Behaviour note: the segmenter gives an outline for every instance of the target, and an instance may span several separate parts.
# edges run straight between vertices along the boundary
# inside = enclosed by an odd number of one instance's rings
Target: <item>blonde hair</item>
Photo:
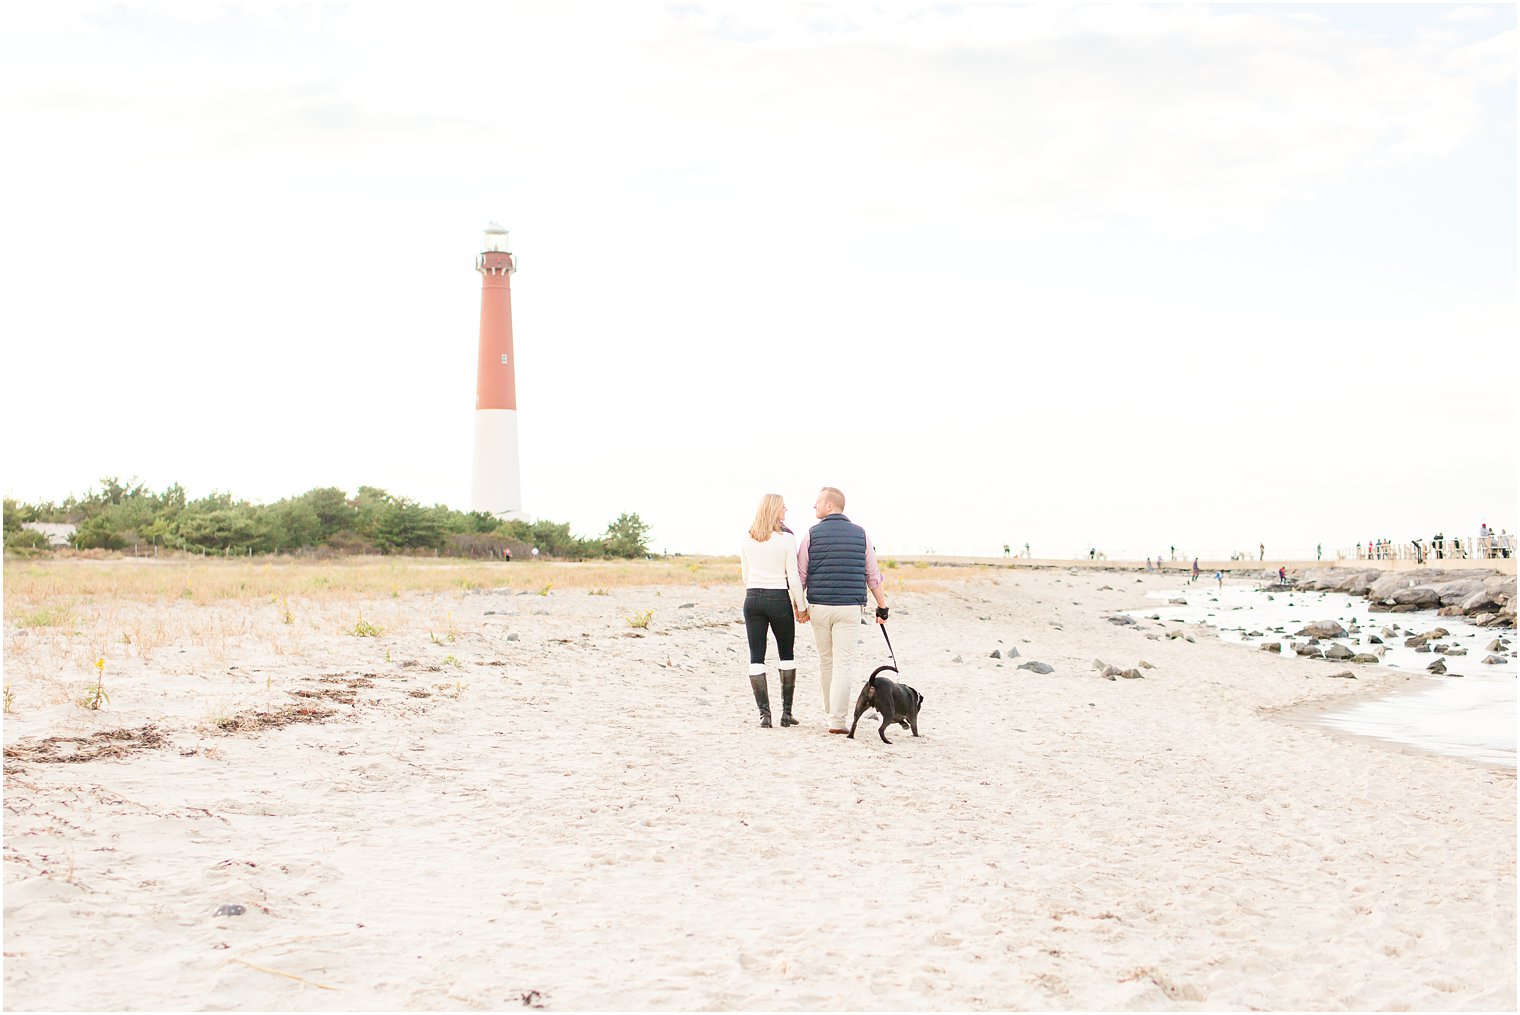
[[[826,486],[820,490],[822,496],[827,500],[834,505],[837,511],[843,512],[845,505],[845,496],[838,488]]]
[[[784,506],[783,498],[780,494],[766,493],[761,499],[753,522],[749,530],[750,537],[758,542],[766,542],[772,534],[782,529],[781,517]]]

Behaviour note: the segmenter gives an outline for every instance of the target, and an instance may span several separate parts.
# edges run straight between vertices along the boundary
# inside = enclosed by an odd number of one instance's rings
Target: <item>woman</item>
[[[765,662],[768,631],[773,632],[777,645],[783,709],[780,723],[782,727],[799,725],[792,712],[796,673],[793,657],[795,634],[794,618],[806,620],[806,603],[798,570],[796,540],[784,523],[786,508],[780,494],[764,494],[740,551],[741,573],[746,590],[743,611],[750,653],[750,683],[759,709],[762,728],[772,728]]]

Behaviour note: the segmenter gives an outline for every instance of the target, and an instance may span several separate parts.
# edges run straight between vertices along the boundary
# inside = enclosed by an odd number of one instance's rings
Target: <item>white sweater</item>
[[[805,610],[807,606],[798,569],[796,539],[790,532],[775,532],[764,542],[758,542],[746,534],[740,552],[740,559],[743,582],[746,589],[788,589],[796,610]]]

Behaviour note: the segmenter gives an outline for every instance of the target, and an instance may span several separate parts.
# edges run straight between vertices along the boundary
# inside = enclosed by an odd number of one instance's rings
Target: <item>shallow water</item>
[[[1440,617],[1433,611],[1394,614],[1370,612],[1366,598],[1314,591],[1270,592],[1237,584],[1220,587],[1209,578],[1173,591],[1151,592],[1149,597],[1162,601],[1154,608],[1132,611],[1135,615],[1211,625],[1219,630],[1221,639],[1252,645],[1280,640],[1285,655],[1292,652],[1293,634],[1308,623],[1332,619],[1348,630],[1346,638],[1321,639],[1322,650],[1336,641],[1354,652],[1374,651],[1373,635],[1383,640],[1383,665],[1422,675],[1434,660],[1443,659],[1449,672],[1412,691],[1403,691],[1325,713],[1319,721],[1334,729],[1408,745],[1447,755],[1513,768],[1516,764],[1516,648],[1491,652],[1485,647],[1501,636],[1515,643],[1515,632],[1479,628],[1459,617]],[[1419,652],[1403,646],[1407,636],[1442,627],[1451,633],[1439,643],[1467,649],[1465,657]],[[1481,661],[1491,655],[1503,657],[1503,664],[1485,664]],[[1363,666],[1345,661],[1337,664],[1354,671]],[[1186,605],[1171,604],[1174,599],[1186,600]]]

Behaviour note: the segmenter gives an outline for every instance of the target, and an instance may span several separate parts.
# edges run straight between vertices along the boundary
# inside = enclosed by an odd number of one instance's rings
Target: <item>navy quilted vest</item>
[[[805,580],[808,601],[822,605],[865,605],[868,591],[866,579],[866,532],[841,513],[827,516],[812,527],[809,534],[808,571]]]

